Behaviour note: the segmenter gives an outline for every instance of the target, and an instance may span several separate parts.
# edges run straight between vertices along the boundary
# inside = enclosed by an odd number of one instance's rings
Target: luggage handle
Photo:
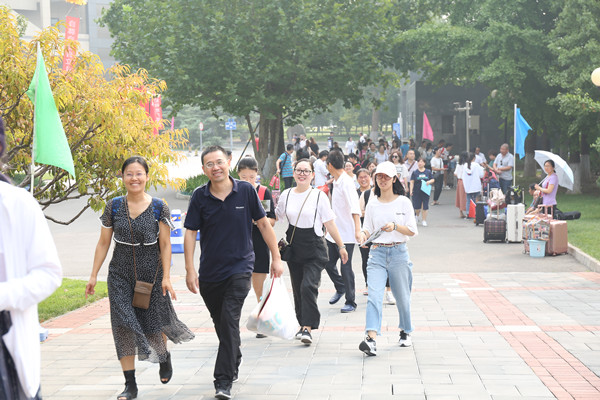
[[[554,219],[553,216],[553,206],[549,205],[540,205],[539,204],[538,209],[543,210],[543,214],[550,217],[550,219]],[[548,210],[549,208],[550,212],[548,214]]]

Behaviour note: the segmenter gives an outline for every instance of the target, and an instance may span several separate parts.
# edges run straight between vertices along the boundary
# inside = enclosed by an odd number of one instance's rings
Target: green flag
[[[38,46],[36,69],[27,93],[28,96],[34,104],[34,134],[33,149],[34,161],[43,164],[52,165],[65,170],[75,177],[75,170],[71,152],[52,93],[42,53]]]

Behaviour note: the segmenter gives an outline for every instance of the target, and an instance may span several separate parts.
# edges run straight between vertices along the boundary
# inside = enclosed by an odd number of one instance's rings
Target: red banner
[[[67,16],[66,18],[66,22],[65,39],[78,40],[79,26],[80,20],[79,18]],[[63,59],[63,71],[66,72],[70,71],[72,68],[72,64],[75,57],[76,53],[75,49],[66,46]]]
[[[161,97],[159,94],[159,96],[151,99],[150,102],[150,111],[149,113],[152,120],[157,123],[161,123],[162,118]],[[158,129],[154,129],[154,134],[157,135],[158,133]],[[162,129],[162,124],[161,127]]]

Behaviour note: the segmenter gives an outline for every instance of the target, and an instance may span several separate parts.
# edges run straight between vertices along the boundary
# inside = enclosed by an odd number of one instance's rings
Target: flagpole
[[[514,143],[513,148],[513,160],[513,186],[516,186],[516,150],[517,140],[516,136],[517,128],[517,105],[515,102],[514,107],[514,121],[513,134],[514,138],[513,143]]]
[[[32,196],[34,193],[34,187],[35,157],[35,153],[34,155],[35,147],[35,142],[36,122],[37,100],[38,89],[39,83],[39,74],[37,74],[36,90],[35,95],[33,115],[33,128],[32,139],[32,143],[31,174],[31,178],[30,189]],[[37,55],[40,50],[40,45],[37,41],[36,64],[36,71],[37,69],[37,62],[38,58]]]

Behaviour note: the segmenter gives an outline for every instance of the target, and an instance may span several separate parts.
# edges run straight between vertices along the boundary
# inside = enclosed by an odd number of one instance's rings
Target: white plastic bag
[[[293,306],[288,294],[283,278],[268,278],[263,285],[263,295],[261,300],[253,310],[247,322],[246,326],[249,330],[269,336],[289,340],[293,339],[298,327]]]

